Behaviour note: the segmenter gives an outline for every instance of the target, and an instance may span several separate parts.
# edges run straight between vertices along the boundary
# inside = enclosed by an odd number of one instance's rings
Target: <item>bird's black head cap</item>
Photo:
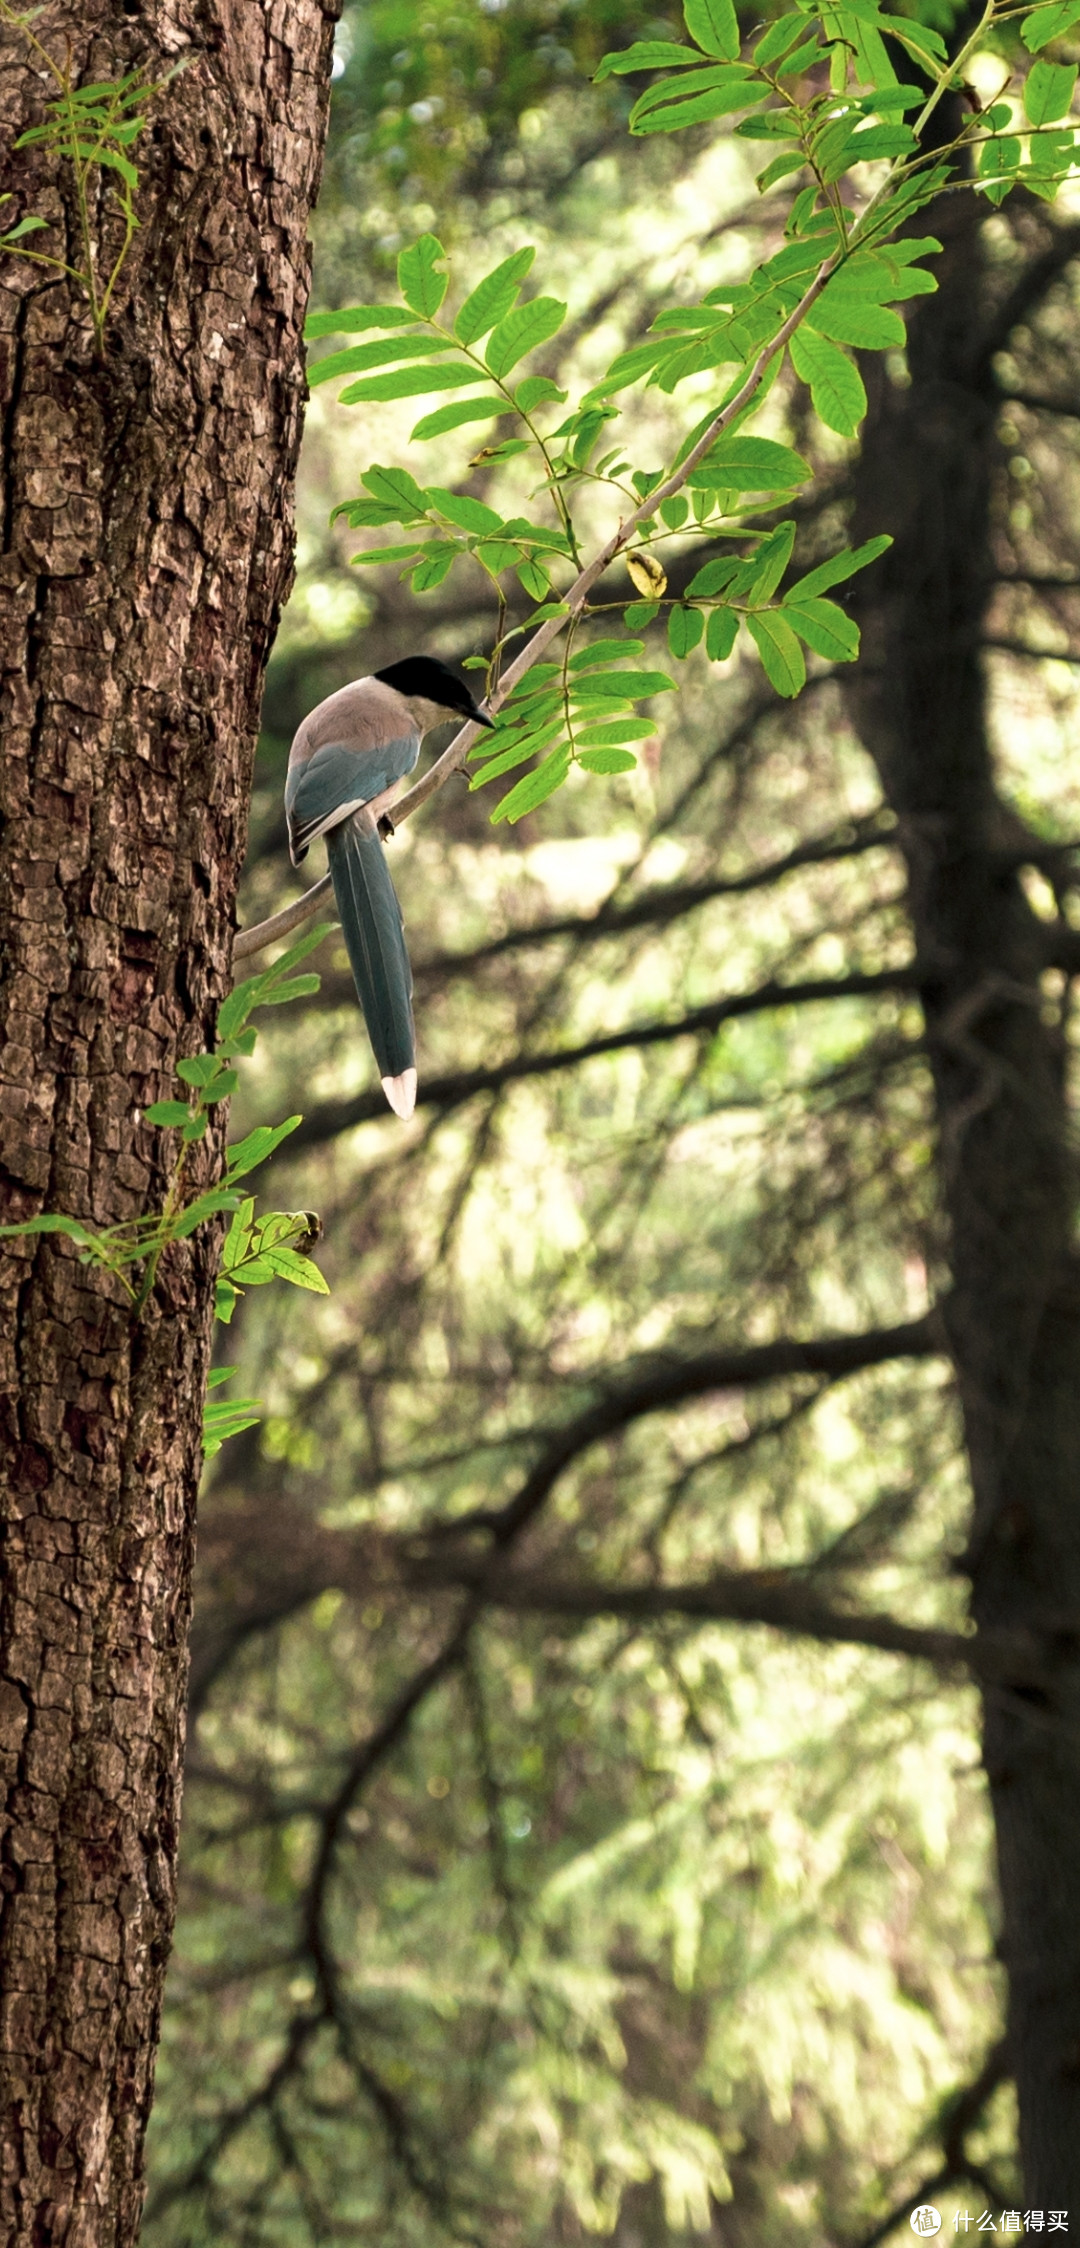
[[[494,723],[480,711],[469,687],[441,660],[424,655],[403,659],[374,673],[374,677],[388,684],[403,695],[422,697],[454,713],[490,727]]]

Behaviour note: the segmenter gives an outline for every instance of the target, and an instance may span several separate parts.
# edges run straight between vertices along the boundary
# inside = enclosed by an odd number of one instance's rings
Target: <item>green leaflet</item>
[[[860,638],[857,625],[835,603],[816,598],[795,600],[790,597],[783,603],[783,613],[796,632],[812,649],[833,661],[854,661],[858,655]]]
[[[531,415],[537,406],[543,403],[564,403],[568,394],[548,377],[543,375],[526,376],[516,388],[514,394],[515,407],[524,415]]]
[[[1037,52],[1052,40],[1065,34],[1080,20],[1080,0],[1051,0],[1051,4],[1036,8],[1022,26],[1021,35],[1030,52]]]
[[[697,572],[686,589],[690,596],[713,596],[728,586],[742,565],[737,557],[717,557],[708,562]]]
[[[706,652],[711,660],[722,661],[731,655],[736,640],[739,618],[733,609],[716,608],[709,616],[706,632]]]
[[[747,566],[750,576],[745,598],[756,603],[771,599],[781,581],[789,563],[795,539],[795,524],[789,521],[778,526],[763,540]]]
[[[567,309],[566,304],[552,298],[543,296],[534,299],[510,312],[495,329],[489,340],[485,356],[491,372],[498,378],[503,378],[521,358],[554,335],[563,324]]]
[[[448,521],[467,531],[479,533],[498,531],[503,528],[503,520],[494,509],[467,495],[457,494],[441,487],[432,487],[428,495],[429,500]]]
[[[177,1128],[187,1123],[191,1114],[188,1104],[175,1100],[162,1100],[151,1104],[142,1112],[147,1121],[162,1128]]]
[[[857,367],[837,345],[804,325],[794,332],[789,346],[792,363],[801,380],[809,385],[815,411],[826,426],[845,436],[853,436],[867,409],[866,393]]]
[[[668,624],[668,643],[673,655],[683,660],[702,639],[704,628],[704,617],[700,609],[679,604],[672,608]]]
[[[395,519],[404,522],[423,519],[429,505],[429,496],[406,469],[392,465],[385,467],[374,463],[364,474],[362,480],[377,502],[384,506],[392,506],[401,510]]]
[[[460,308],[454,323],[454,331],[461,343],[470,344],[481,338],[510,312],[522,281],[529,271],[535,256],[535,247],[527,246],[511,255],[480,282]]]
[[[309,341],[333,334],[362,332],[367,329],[415,326],[416,316],[411,310],[397,306],[357,306],[334,312],[324,312],[311,315],[306,321],[304,331],[305,339]]]
[[[451,343],[427,336],[410,334],[388,342],[349,347],[331,354],[312,364],[308,370],[309,388],[314,388],[337,377],[389,362],[402,361],[412,357],[428,357],[451,350]]]
[[[746,82],[741,80],[685,100],[670,100],[661,108],[655,108],[639,122],[634,122],[637,111],[631,114],[630,130],[639,136],[674,131],[729,115],[748,106],[748,100],[756,101],[765,98],[759,94],[751,96]],[[671,81],[672,95],[681,90],[681,81]]]
[[[740,43],[738,23],[732,0],[684,0],[684,18],[689,34],[705,52],[725,60],[733,60],[738,56]]]
[[[551,590],[550,580],[545,570],[532,558],[525,558],[517,564],[517,576],[523,588],[533,601],[544,601]]]
[[[563,730],[564,720],[561,707],[557,717],[546,725],[519,736],[497,755],[491,758],[470,777],[469,786],[471,792],[530,759],[542,749],[547,748]]]
[[[773,65],[790,51],[797,41],[801,40],[806,30],[806,17],[799,11],[778,16],[753,48],[753,62],[760,70]]]
[[[1024,85],[1024,111],[1030,123],[1036,126],[1046,125],[1064,117],[1068,111],[1077,77],[1077,65],[1061,65],[1040,59],[1032,65]]]
[[[569,770],[571,753],[568,743],[556,748],[536,771],[524,776],[491,813],[491,825],[507,821],[512,824],[545,801],[565,780]]]
[[[581,700],[609,697],[617,691],[619,698],[628,702],[646,698],[665,691],[674,691],[675,683],[664,671],[622,671],[575,678],[573,685],[575,698]]]
[[[807,574],[790,589],[785,601],[804,604],[808,598],[848,579],[870,564],[893,544],[891,537],[883,534],[870,539],[855,549],[845,549],[841,554],[818,566]]]
[[[902,347],[906,340],[906,329],[902,317],[883,305],[862,301],[849,293],[843,293],[830,297],[828,286],[806,316],[806,325],[836,342],[866,349],[885,349]]]
[[[718,64],[688,72],[676,79],[664,80],[646,90],[638,99],[631,112],[629,122],[632,129],[637,120],[661,104],[716,88],[733,88],[736,93],[735,107],[743,105],[753,81],[753,75],[748,66]],[[760,98],[760,89],[755,92],[755,98]]]
[[[425,234],[415,244],[401,252],[397,262],[397,277],[402,296],[415,312],[428,319],[433,318],[441,306],[448,284],[448,274],[440,266],[445,267],[446,254],[440,242],[432,234]]]
[[[759,193],[764,194],[781,179],[788,176],[802,167],[806,160],[801,151],[790,151],[774,158],[757,177],[756,183]]]
[[[428,440],[471,422],[486,420],[509,414],[514,410],[506,400],[493,395],[476,399],[460,400],[447,405],[422,418],[411,431],[411,439],[421,441]]]
[[[593,82],[598,83],[611,74],[624,74],[696,63],[699,58],[694,49],[674,42],[662,40],[648,40],[635,43],[626,50],[610,52],[604,56],[593,76]]]
[[[758,648],[763,666],[770,681],[779,694],[790,699],[799,693],[806,680],[805,662],[795,633],[776,611],[765,611],[746,617],[748,628]]]
[[[980,186],[987,199],[994,203],[1000,203],[1009,192],[1020,166],[1022,147],[1019,139],[1010,135],[995,138],[980,148],[977,165]]]
[[[655,735],[658,729],[655,722],[646,718],[631,718],[589,727],[577,734],[578,748],[607,746],[648,739]]]
[[[774,441],[741,434],[719,437],[687,479],[690,487],[738,492],[790,490],[807,481],[811,473],[809,465],[792,449]]]
[[[644,652],[644,644],[641,640],[608,638],[596,641],[581,649],[570,657],[568,668],[571,677],[577,672],[638,657]]]
[[[414,591],[421,592],[432,590],[442,583],[461,551],[459,547],[433,541],[424,551],[421,559],[411,574],[411,584]]]
[[[600,774],[611,774],[634,769],[638,763],[636,757],[627,750],[613,746],[585,749],[579,754],[578,763],[587,771]]]
[[[227,1149],[225,1177],[230,1184],[248,1173],[267,1160],[288,1135],[298,1127],[302,1119],[297,1114],[278,1126],[257,1126],[242,1139]]]
[[[348,386],[340,395],[340,403],[380,402],[471,385],[482,379],[480,371],[467,365],[451,362],[437,368],[417,366],[401,368],[398,372],[365,378]]]

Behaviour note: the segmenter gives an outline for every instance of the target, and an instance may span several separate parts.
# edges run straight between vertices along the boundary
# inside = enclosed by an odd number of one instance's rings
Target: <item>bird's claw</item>
[[[377,831],[381,839],[386,842],[392,839],[396,832],[395,825],[388,813],[383,812],[377,820]]]

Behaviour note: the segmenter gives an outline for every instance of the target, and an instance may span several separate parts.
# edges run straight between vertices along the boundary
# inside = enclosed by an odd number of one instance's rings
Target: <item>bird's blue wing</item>
[[[419,753],[419,735],[410,734],[361,752],[343,744],[325,744],[308,760],[291,768],[286,781],[285,804],[289,825],[291,854],[295,864],[304,856],[312,840],[334,826],[352,810],[369,801],[413,769]]]

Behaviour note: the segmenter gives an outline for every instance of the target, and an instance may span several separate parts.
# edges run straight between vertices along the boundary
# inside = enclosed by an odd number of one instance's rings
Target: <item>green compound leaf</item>
[[[779,694],[790,699],[798,695],[805,683],[806,671],[802,650],[792,628],[775,612],[766,611],[746,617],[746,622],[760,654],[763,666],[771,683]]]
[[[798,635],[814,650],[832,661],[853,661],[858,657],[860,636],[857,625],[838,605],[827,600],[812,597],[798,601],[789,599],[783,603],[783,614]]]
[[[1040,59],[1031,67],[1024,85],[1024,107],[1026,116],[1033,125],[1042,126],[1064,117],[1069,108],[1077,77],[1077,65],[1061,65]]]
[[[565,780],[569,770],[571,754],[569,744],[560,744],[534,772],[524,776],[491,813],[491,825],[507,821],[513,824],[548,799]]]
[[[454,323],[454,332],[461,343],[470,344],[481,338],[508,314],[515,302],[521,283],[529,271],[535,256],[535,247],[526,246],[511,255],[481,281],[461,306]]]
[[[528,353],[553,336],[564,323],[567,308],[564,302],[542,295],[511,311],[496,327],[488,343],[485,356],[491,372],[500,380]]]
[[[738,24],[732,0],[684,0],[684,18],[689,34],[706,53],[731,61],[738,57],[740,44]]]
[[[441,306],[448,284],[448,274],[439,267],[445,267],[446,254],[440,242],[432,234],[425,234],[415,244],[401,252],[397,262],[397,277],[402,296],[415,312],[428,319],[433,318]]]
[[[598,774],[612,774],[636,768],[637,759],[630,751],[616,747],[599,747],[583,750],[579,756],[578,763],[587,771]]]
[[[789,346],[792,363],[798,376],[809,386],[815,411],[826,426],[844,436],[853,436],[867,409],[866,393],[857,367],[841,348],[822,335],[804,326],[794,332]]]

